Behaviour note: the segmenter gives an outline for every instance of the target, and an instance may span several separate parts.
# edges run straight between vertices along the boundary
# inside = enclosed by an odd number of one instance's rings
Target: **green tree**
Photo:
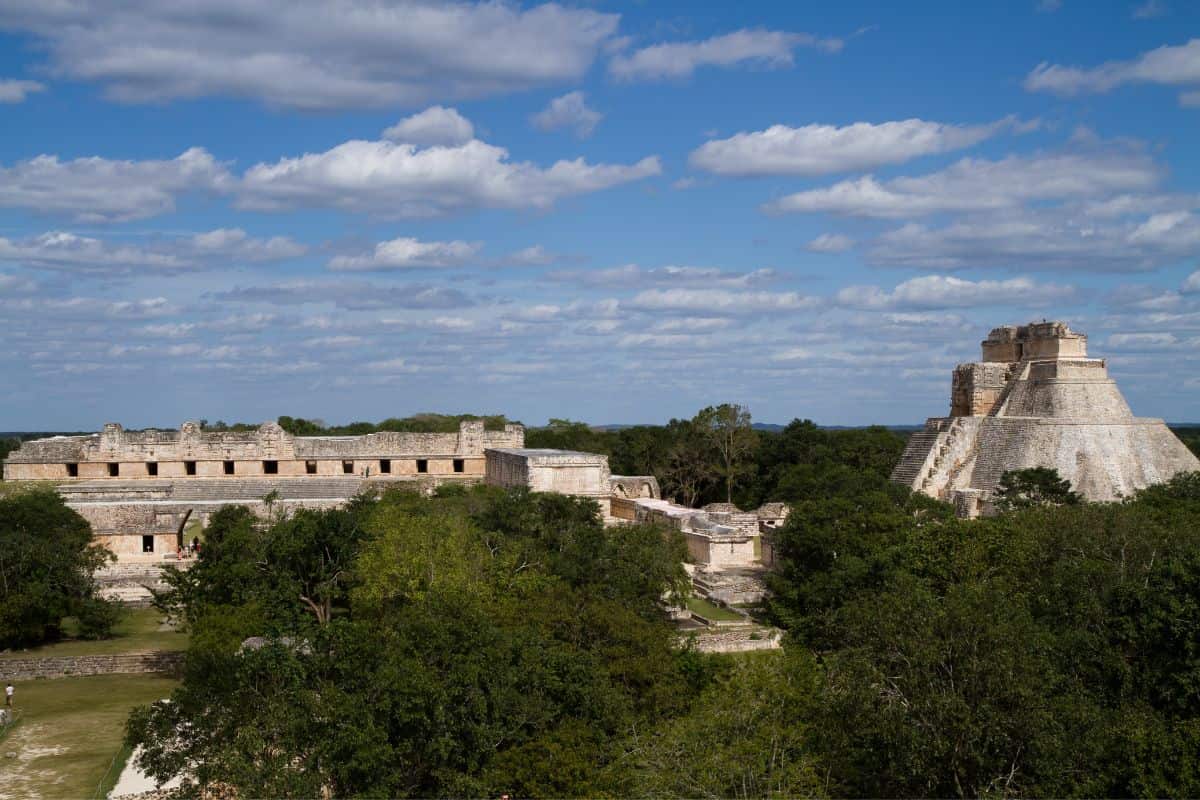
[[[61,497],[51,489],[35,489],[0,497],[0,649],[41,643],[59,638],[63,617],[81,616],[84,635],[93,638],[109,635],[117,616],[113,608],[95,595],[94,571],[115,559],[111,553],[93,542],[91,529],[86,520],[65,505]]]
[[[732,502],[734,484],[753,467],[748,460],[758,446],[758,438],[751,425],[750,411],[741,405],[723,404],[718,406],[706,408],[699,412],[693,420],[693,425],[710,447],[713,454],[713,469],[725,484],[726,502]]]
[[[1076,505],[1082,500],[1071,488],[1070,482],[1062,478],[1054,468],[1037,467],[1006,472],[1002,475],[997,488],[995,505],[999,511],[1004,512],[1035,506],[1056,505]]]

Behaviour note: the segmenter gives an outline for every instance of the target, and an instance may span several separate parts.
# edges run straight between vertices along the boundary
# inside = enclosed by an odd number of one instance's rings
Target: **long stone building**
[[[982,343],[982,361],[958,365],[953,374],[949,417],[933,417],[911,438],[891,480],[954,504],[962,517],[987,513],[1002,475],[1008,471],[1036,467],[1052,467],[1089,501],[1112,501],[1182,472],[1200,470],[1200,462],[1160,419],[1135,418],[1112,378],[1108,377],[1105,359],[1087,357],[1087,337],[1059,321],[995,328]]]
[[[53,480],[68,504],[89,520],[97,539],[124,561],[154,561],[176,552],[185,524],[206,524],[209,513],[235,502],[265,514],[268,504],[283,510],[340,506],[367,487],[410,482],[432,487],[445,482],[479,482],[484,479],[486,451],[493,448],[522,448],[525,428],[507,424],[502,431],[489,431],[482,421],[463,421],[456,433],[409,433],[383,432],[357,436],[292,436],[275,423],[267,423],[250,432],[211,432],[190,421],[177,430],[128,431],[111,422],[99,433],[81,436],[60,436],[26,442],[3,461],[3,478],[16,481]]]

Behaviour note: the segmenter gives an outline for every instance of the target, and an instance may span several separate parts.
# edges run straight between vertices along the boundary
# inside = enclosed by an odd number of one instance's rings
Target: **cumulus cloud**
[[[837,291],[836,300],[840,306],[871,310],[912,310],[1020,304],[1037,305],[1074,299],[1076,292],[1075,287],[1038,283],[1024,276],[1001,281],[991,280],[971,281],[951,276],[927,275],[904,281],[890,291],[877,286],[849,286]]]
[[[441,309],[462,308],[474,305],[474,301],[461,291],[438,286],[415,284],[406,285],[341,282],[333,283],[303,280],[260,286],[240,287],[210,294],[213,299],[225,302],[263,303],[282,306],[330,304],[342,309],[355,311],[396,309]]]
[[[549,3],[525,9],[510,3],[430,2],[426,0],[346,0],[332,5],[320,0],[265,0],[253,3],[219,0],[190,11],[152,0],[137,0],[116,4],[93,0],[51,4],[40,0],[0,0],[1,27],[35,36],[49,56],[49,68],[57,75],[104,84],[110,97],[123,102],[153,102],[210,95],[248,97],[274,106],[313,109],[415,105],[433,98],[471,98],[579,79],[616,32],[619,16]]]
[[[419,146],[433,146],[437,145],[456,146],[464,144],[474,138],[474,125],[455,109],[441,106],[434,106],[404,119],[383,131],[383,138],[392,141],[410,143]]]
[[[403,237],[378,243],[372,253],[352,256],[337,256],[329,262],[330,269],[340,271],[378,271],[426,268],[449,268],[463,266],[476,256],[481,247],[480,243],[471,243],[463,241],[420,241],[414,238]]]
[[[1154,187],[1161,180],[1161,170],[1143,153],[1096,153],[1022,156],[1013,155],[999,160],[962,159],[947,168],[927,175],[881,181],[870,175],[839,182],[831,186],[790,194],[764,207],[772,212],[824,212],[867,217],[910,217],[942,212],[982,211],[1015,208],[1028,201],[1096,197],[1124,191],[1143,191]]]
[[[386,217],[428,217],[478,207],[543,209],[568,196],[597,191],[662,173],[660,162],[654,155],[631,165],[590,164],[581,159],[561,160],[546,168],[531,163],[510,161],[507,150],[474,139],[457,147],[433,147],[421,149],[409,143],[352,140],[320,153],[312,153],[250,168],[243,177],[238,203],[243,207],[259,210],[280,210],[301,207],[332,207],[367,212]]]
[[[176,196],[191,191],[223,192],[231,188],[233,179],[228,170],[203,148],[191,148],[172,160],[122,161],[93,157],[62,161],[51,155],[42,155],[0,169],[0,207],[29,209],[38,212],[66,215],[83,222],[110,222],[140,219],[174,210]]]
[[[867,253],[873,263],[897,266],[948,269],[994,266],[1010,269],[1055,269],[1118,272],[1154,269],[1195,252],[1197,229],[1192,215],[1154,215],[1171,218],[1166,221],[1136,223],[1107,221],[1099,225],[1060,212],[1030,210],[1019,213],[964,219],[937,228],[911,223],[884,233],[875,239]]]
[[[257,239],[250,236],[243,230],[238,228],[224,228],[194,235],[191,241],[195,254],[201,257],[226,257],[253,262],[260,262],[282,260],[300,256],[307,252],[306,246],[288,237],[278,236],[262,239]]]
[[[775,68],[792,66],[794,49],[803,46],[833,53],[842,50],[843,42],[835,38],[820,38],[808,33],[797,33],[757,29],[745,29],[699,41],[657,44],[613,57],[609,64],[609,73],[622,80],[649,80],[686,78],[701,66],[731,66],[747,62]]]
[[[832,234],[826,233],[818,236],[812,240],[807,244],[805,249],[811,252],[828,253],[839,253],[851,249],[854,245],[854,241],[850,237],[840,234]]]
[[[1160,47],[1142,54],[1135,59],[1123,61],[1115,60],[1090,68],[1067,66],[1042,62],[1025,78],[1024,85],[1028,91],[1044,91],[1065,96],[1092,93],[1103,93],[1124,85],[1142,83],[1169,85],[1200,85],[1200,39],[1192,39],[1182,45]]]
[[[672,265],[646,269],[634,263],[620,266],[595,270],[563,270],[546,273],[546,277],[552,281],[613,288],[642,286],[647,284],[670,285],[710,285],[736,287],[746,287],[768,283],[776,278],[775,270],[765,268],[746,272],[728,271],[713,267],[677,266]]]
[[[1155,351],[1180,349],[1184,344],[1175,334],[1167,332],[1145,332],[1141,333],[1118,333],[1110,335],[1107,340],[1107,346],[1111,349],[1125,351]]]
[[[668,289],[650,289],[638,293],[629,302],[630,308],[653,311],[704,312],[717,315],[724,314],[736,315],[806,310],[820,307],[821,299],[801,295],[795,292],[738,291],[718,289],[690,288],[672,288]]]
[[[588,138],[604,115],[586,106],[584,92],[574,91],[551,100],[544,110],[532,115],[531,122],[538,130],[549,131],[566,128],[572,130],[578,138]]]
[[[762,131],[739,133],[729,138],[709,141],[692,152],[689,159],[691,166],[717,174],[739,176],[784,175],[821,175],[874,168],[882,165],[901,163],[920,156],[949,152],[970,147],[1010,127],[1028,129],[1033,123],[1020,123],[1012,117],[991,124],[972,126],[953,125],[914,119],[875,124],[862,122],[840,127],[814,124],[795,128],[776,124]]]
[[[0,79],[0,104],[14,104],[24,102],[28,95],[46,90],[45,85],[36,81],[13,79]]]
[[[210,232],[181,237],[159,238],[137,245],[77,235],[69,232],[55,231],[17,240],[0,237],[0,260],[38,269],[65,270],[80,273],[111,274],[169,272],[223,265],[230,259],[254,262],[277,261],[302,255],[306,250],[305,246],[286,237],[255,239],[239,229],[218,229]]]

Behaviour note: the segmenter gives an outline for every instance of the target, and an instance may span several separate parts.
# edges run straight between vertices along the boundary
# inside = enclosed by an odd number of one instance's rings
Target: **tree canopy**
[[[116,609],[95,595],[94,572],[113,558],[112,554],[93,543],[90,525],[79,514],[67,507],[59,495],[51,489],[41,488],[0,496],[0,649],[29,646],[56,640],[61,636],[63,619],[70,616],[79,618],[82,636],[99,637],[108,635],[116,619]]]

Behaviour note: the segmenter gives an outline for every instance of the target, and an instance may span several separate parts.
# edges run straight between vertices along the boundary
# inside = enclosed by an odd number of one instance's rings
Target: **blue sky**
[[[717,402],[743,402],[761,422],[808,417],[825,424],[910,423],[946,412],[952,365],[977,357],[978,342],[992,326],[1056,317],[1087,333],[1139,415],[1197,421],[1200,284],[1200,5],[1182,2],[837,3],[431,4],[379,0],[202,2],[0,0],[0,375],[0,429],[92,429],[111,419],[132,426],[175,426],[187,418],[263,421],[285,413],[337,422],[430,411],[503,413],[536,425],[554,416],[604,423],[660,422]]]

